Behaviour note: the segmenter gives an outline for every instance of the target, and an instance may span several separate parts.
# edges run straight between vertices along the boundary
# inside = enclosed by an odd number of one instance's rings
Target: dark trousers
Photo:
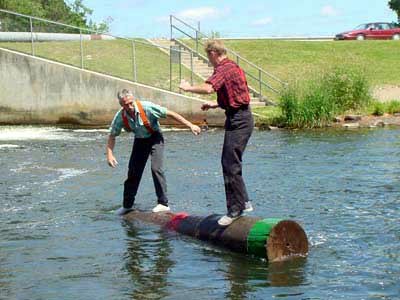
[[[166,181],[163,169],[164,138],[160,132],[156,132],[149,138],[135,138],[130,158],[128,170],[128,177],[124,183],[123,203],[123,207],[127,208],[131,208],[133,205],[144,169],[149,156],[151,154],[151,171],[158,201],[159,204],[168,205],[168,201],[166,193],[167,191]]]
[[[225,135],[221,161],[222,165],[228,213],[234,214],[237,212],[242,211],[245,207],[245,202],[249,201],[248,196],[242,175],[242,156],[253,130],[254,124],[253,117],[250,108],[245,108],[232,111],[226,110]]]

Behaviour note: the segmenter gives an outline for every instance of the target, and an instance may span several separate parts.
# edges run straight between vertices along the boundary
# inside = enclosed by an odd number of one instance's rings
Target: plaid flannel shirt
[[[205,82],[211,84],[213,88],[217,93],[217,98],[218,104],[221,108],[226,109],[232,108],[234,109],[238,108],[243,105],[248,105],[250,101],[250,97],[246,79],[244,72],[235,62],[226,58],[219,63],[215,68],[213,74]]]

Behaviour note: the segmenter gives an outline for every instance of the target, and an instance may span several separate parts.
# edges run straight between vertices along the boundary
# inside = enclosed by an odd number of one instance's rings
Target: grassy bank
[[[254,63],[271,73],[286,81],[292,81],[298,79],[307,79],[312,78],[314,74],[319,74],[328,68],[336,66],[348,66],[355,67],[362,70],[369,83],[373,85],[384,84],[400,84],[400,61],[399,57],[400,49],[400,41],[325,41],[321,42],[291,41],[251,40],[227,40],[226,45]]]
[[[357,69],[368,87],[384,84],[400,84],[400,62],[398,58],[400,51],[400,41],[330,41],[316,42],[294,41],[256,40],[226,40],[226,45],[239,54],[279,78],[289,83],[296,90],[297,104],[303,103],[305,97],[316,101],[309,106],[317,107],[323,104],[316,99],[324,101],[323,111],[330,104],[323,99],[320,86],[315,94],[306,91],[312,88],[312,82],[319,82],[318,76],[326,73],[338,66],[342,69]],[[83,41],[83,60],[84,68],[129,80],[133,80],[135,71],[133,67],[133,50],[131,42],[123,40],[112,41]],[[172,82],[170,82],[170,71],[169,56],[155,48],[136,43],[135,52],[137,81],[165,89],[169,89],[171,85],[173,91],[178,91],[179,79],[179,68],[177,64],[172,64]],[[80,67],[81,67],[80,42],[47,42],[35,43],[35,55]],[[267,107],[255,108],[254,111],[262,116],[259,121],[270,124],[280,124],[285,113],[280,106],[272,108]],[[352,110],[365,111],[378,114],[392,110],[398,105],[382,105],[372,102],[367,106],[357,106]],[[30,43],[2,42],[0,46],[6,48],[30,54],[32,49]],[[320,112],[309,113],[309,109],[304,106],[303,116],[308,115],[307,119],[313,120]],[[182,78],[189,80],[191,76],[189,70],[181,68]],[[324,122],[337,112],[336,108],[328,108],[333,110],[325,116]],[[279,102],[292,96],[287,94],[280,97]],[[201,82],[200,78],[194,77],[195,83]],[[314,120],[317,126],[323,124],[318,120]]]
[[[269,72],[286,81],[312,78],[314,74],[319,74],[328,68],[335,66],[350,66],[360,68],[371,85],[385,84],[399,84],[400,59],[398,59],[400,51],[400,41],[331,41],[315,42],[293,41],[255,40],[226,40],[226,45],[247,59]],[[123,40],[116,40],[112,41],[84,41],[83,47],[85,68],[113,74],[119,77],[129,79],[133,78],[132,57],[132,48],[131,43]],[[160,86],[169,86],[169,57],[155,48],[136,43],[137,69],[138,76],[141,81],[151,83]],[[35,53],[39,56],[52,59],[80,67],[80,42],[69,41],[71,42],[47,42],[35,43]],[[31,43],[9,43],[1,42],[0,47],[12,49],[31,54]],[[189,79],[190,73],[184,70],[184,77]],[[175,77],[179,76],[177,67],[173,71]]]
[[[136,78],[137,82],[150,85],[164,89],[170,89],[170,60],[169,55],[161,51],[156,47],[146,45],[145,41],[141,40],[142,43],[135,43],[135,48],[132,47],[132,43],[128,40],[113,40],[111,41],[105,40],[83,41],[83,67],[89,70],[98,72],[133,81],[136,71]],[[34,52],[36,56],[48,59],[78,67],[82,66],[80,41],[55,42],[39,42],[34,44]],[[173,91],[178,92],[179,79],[181,74],[182,78],[190,79],[190,71],[183,67],[180,69],[178,64],[172,64],[172,82],[171,86]],[[30,42],[1,42],[0,47],[9,49],[29,54],[33,53]],[[133,57],[135,57],[136,69],[134,69]],[[199,82],[201,79],[195,76],[194,79]]]

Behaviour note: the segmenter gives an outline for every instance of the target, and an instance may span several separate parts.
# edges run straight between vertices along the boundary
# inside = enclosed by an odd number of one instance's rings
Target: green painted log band
[[[272,229],[277,223],[281,221],[281,219],[273,218],[268,218],[270,219],[265,219],[257,221],[250,230],[247,239],[247,252],[256,256],[264,257],[266,252],[265,249],[269,235]]]

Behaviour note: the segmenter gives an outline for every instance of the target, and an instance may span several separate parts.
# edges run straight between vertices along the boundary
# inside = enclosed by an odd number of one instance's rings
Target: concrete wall
[[[222,126],[224,119],[223,113],[220,109],[202,113],[200,109],[203,100],[174,93],[93,72],[31,56],[0,48],[0,124],[75,124],[96,126],[109,124],[119,107],[115,93],[123,88],[131,89],[139,99],[145,99],[164,106],[171,110],[176,111],[195,123],[201,123],[205,118],[210,125]],[[173,120],[165,120],[163,124],[173,124]]]

